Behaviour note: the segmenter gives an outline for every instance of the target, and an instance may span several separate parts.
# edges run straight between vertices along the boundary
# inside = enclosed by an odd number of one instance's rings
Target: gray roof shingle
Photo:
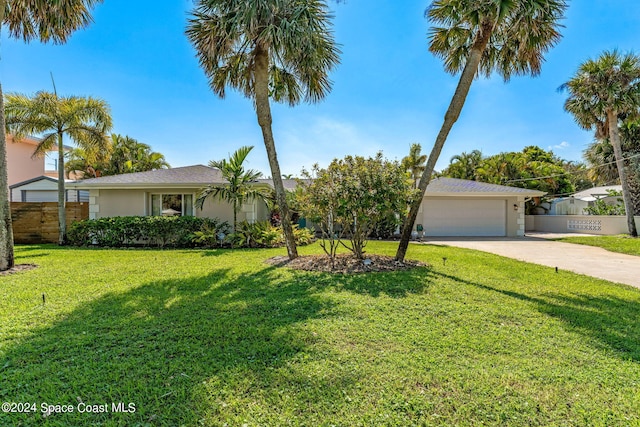
[[[428,186],[426,193],[428,195],[444,193],[451,194],[451,193],[468,194],[476,193],[481,194],[506,194],[535,196],[541,196],[546,193],[540,191],[515,187],[492,184],[482,182],[444,177],[432,179]]]
[[[195,186],[200,187],[211,184],[223,184],[227,182],[223,177],[219,169],[203,165],[183,167],[101,177],[78,181],[67,184],[71,188],[137,187],[180,186],[190,187]],[[534,197],[546,194],[539,191],[467,180],[441,177],[432,180],[427,189],[426,195],[451,194],[470,195],[474,194],[521,195]],[[284,186],[288,191],[296,188],[298,182],[294,179],[283,179]],[[273,181],[269,179],[261,179],[257,182],[273,187]]]
[[[151,185],[163,185],[161,184],[173,185],[182,184],[187,186],[194,185],[202,185],[226,183],[226,181],[222,176],[220,170],[203,165],[195,165],[193,166],[181,167],[117,175],[94,178],[78,181],[72,185],[80,187],[98,187],[113,185],[120,186]]]

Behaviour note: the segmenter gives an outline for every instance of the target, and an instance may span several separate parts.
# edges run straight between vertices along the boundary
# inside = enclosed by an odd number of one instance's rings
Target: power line
[[[530,181],[542,179],[553,178],[566,175],[572,175],[586,172],[586,170],[579,170],[572,172],[566,172],[558,174],[551,175],[539,177],[529,178],[516,179],[505,181],[505,183],[520,182]],[[610,162],[592,166],[592,167],[588,169],[591,169],[598,167],[606,166],[617,163],[615,161]],[[640,153],[622,159],[623,161],[635,158],[640,157]]]

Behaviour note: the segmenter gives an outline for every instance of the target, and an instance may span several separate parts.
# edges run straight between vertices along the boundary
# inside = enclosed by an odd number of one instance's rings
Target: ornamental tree
[[[413,188],[411,177],[398,162],[392,162],[383,158],[382,153],[378,153],[375,157],[348,156],[340,160],[334,159],[326,169],[321,169],[317,164],[313,166],[311,173],[303,170],[303,175],[310,180],[301,184],[305,189],[300,206],[303,215],[321,227],[323,237],[321,245],[329,257],[334,258],[338,244],[350,250],[359,259],[363,259],[368,237],[379,223],[388,219],[390,213],[398,214],[398,218],[403,217],[416,192]],[[348,237],[348,241],[341,239],[342,236]]]

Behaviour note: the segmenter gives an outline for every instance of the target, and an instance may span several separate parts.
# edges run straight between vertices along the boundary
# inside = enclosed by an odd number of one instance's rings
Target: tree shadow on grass
[[[623,360],[632,360],[640,363],[640,303],[636,300],[626,299],[611,295],[592,295],[584,294],[564,295],[549,293],[533,296],[522,293],[504,289],[500,289],[462,279],[458,277],[441,273],[435,273],[440,276],[451,280],[508,296],[534,305],[537,310],[563,322],[569,330],[578,332],[596,343],[599,347],[610,351]]]
[[[410,294],[420,294],[425,292],[433,281],[433,274],[430,268],[424,267],[417,267],[412,269],[402,271],[386,272],[374,272],[351,274],[340,274],[318,273],[317,282],[335,286],[335,288],[373,297],[378,297],[382,295],[386,295],[393,298],[403,298]]]
[[[22,340],[6,347],[0,358],[0,395],[3,401],[37,402],[37,414],[0,414],[0,425],[198,425],[205,414],[211,418],[206,424],[241,423],[248,407],[278,408],[278,390],[286,390],[295,407],[313,410],[318,395],[339,398],[343,390],[357,381],[347,373],[333,379],[300,374],[300,359],[331,360],[330,350],[316,351],[316,345],[321,338],[309,331],[306,323],[332,315],[332,304],[312,291],[316,285],[309,274],[292,280],[276,273],[272,266],[251,274],[235,274],[227,269],[220,269],[203,276],[179,280],[153,281],[124,293],[109,294],[79,307],[63,319],[49,327],[36,331]],[[89,404],[107,404],[108,413],[88,414],[53,414],[44,419],[39,411],[41,403],[78,405],[80,401]],[[135,403],[136,413],[111,413],[111,402]],[[52,315],[43,307],[42,316]]]

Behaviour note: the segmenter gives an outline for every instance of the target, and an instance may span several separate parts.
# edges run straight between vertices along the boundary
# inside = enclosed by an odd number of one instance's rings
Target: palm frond
[[[27,42],[37,39],[43,42],[52,41],[56,43],[64,43],[75,30],[85,27],[93,21],[89,11],[103,0],[12,0],[5,3],[4,19],[3,23],[8,27],[10,36]]]

